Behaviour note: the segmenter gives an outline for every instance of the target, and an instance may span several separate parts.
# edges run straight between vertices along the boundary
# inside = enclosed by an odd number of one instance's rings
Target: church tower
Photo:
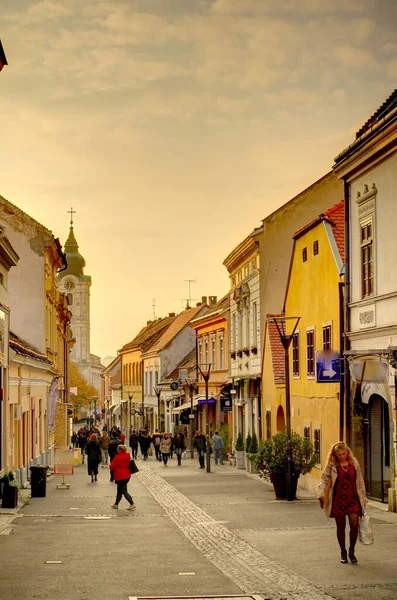
[[[67,268],[59,273],[59,290],[68,296],[69,308],[72,314],[71,326],[73,337],[77,340],[71,352],[71,359],[77,364],[82,375],[90,384],[97,385],[93,380],[92,367],[92,357],[90,353],[90,297],[91,277],[84,274],[84,269],[86,265],[85,259],[79,252],[79,247],[74,234],[73,221],[73,215],[75,212],[73,208],[69,211],[71,215],[69,235],[64,247],[67,261]]]

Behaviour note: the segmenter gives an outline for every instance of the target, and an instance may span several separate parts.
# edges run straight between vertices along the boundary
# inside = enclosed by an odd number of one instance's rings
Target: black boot
[[[346,550],[342,550],[341,553],[341,557],[340,562],[344,564],[346,564],[348,563],[347,552]]]
[[[354,548],[349,548],[349,558],[352,564],[357,564],[358,561],[356,557],[355,556],[354,552]]]

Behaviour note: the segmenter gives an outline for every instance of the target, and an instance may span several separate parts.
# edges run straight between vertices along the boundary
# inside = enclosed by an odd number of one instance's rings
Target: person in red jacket
[[[110,507],[117,509],[123,495],[130,504],[127,510],[135,510],[136,507],[131,496],[128,492],[127,486],[130,479],[130,471],[129,466],[131,458],[125,445],[118,445],[118,452],[114,457],[109,467],[113,474],[114,480],[117,485],[117,491],[115,504]]]

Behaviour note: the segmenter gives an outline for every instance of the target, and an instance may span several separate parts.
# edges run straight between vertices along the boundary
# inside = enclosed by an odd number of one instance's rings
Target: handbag
[[[332,486],[332,482],[331,478],[329,478],[326,485],[325,484],[324,495],[324,502],[323,507],[325,511],[328,508],[329,504],[329,499],[330,493]]]
[[[370,516],[365,513],[361,518],[360,516],[359,525],[359,541],[364,545],[370,545],[374,543],[374,539],[373,530],[372,526],[370,522]]]
[[[139,472],[139,470],[134,460],[130,458],[129,467],[130,474],[134,474]]]

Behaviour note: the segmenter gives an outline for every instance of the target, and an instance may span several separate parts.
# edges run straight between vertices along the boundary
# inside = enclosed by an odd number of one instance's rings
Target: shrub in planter
[[[245,447],[245,451],[248,453],[252,452],[251,451],[251,446],[252,438],[250,432],[248,432],[248,434],[246,438]]]
[[[247,456],[247,471],[253,474],[257,474],[258,470],[255,463],[255,458],[258,452],[258,442],[257,437],[255,431],[252,436],[251,441],[249,448],[250,448],[250,452]]]
[[[257,454],[258,452],[258,440],[255,432],[254,431],[252,438],[250,446],[250,453],[253,454]]]
[[[1,492],[2,500],[2,508],[16,508],[18,503],[18,485],[15,480],[13,473],[10,471],[3,475],[0,479]]]
[[[281,498],[286,496],[287,459],[287,436],[285,432],[279,432],[271,438],[261,443],[257,454],[253,457],[252,462],[257,468],[260,476],[270,478],[275,488],[276,498]],[[291,437],[292,455],[291,472],[293,480],[293,484],[297,483],[299,476],[310,472],[314,466],[318,463],[318,458],[310,441],[305,439],[297,433],[292,432]]]
[[[243,438],[241,432],[239,432],[235,447],[236,453],[236,465],[238,469],[245,469],[245,456],[246,454],[244,448],[244,443]]]

